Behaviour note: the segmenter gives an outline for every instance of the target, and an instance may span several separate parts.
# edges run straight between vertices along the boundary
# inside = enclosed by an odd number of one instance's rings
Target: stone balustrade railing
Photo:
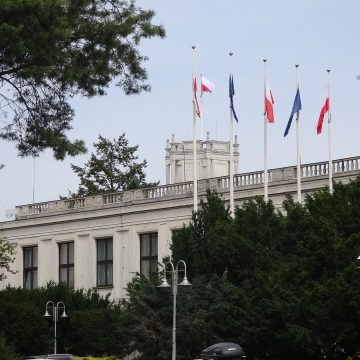
[[[53,212],[74,210],[95,207],[107,206],[113,204],[124,205],[130,202],[139,201],[150,201],[153,199],[172,197],[190,196],[193,191],[193,182],[184,182],[175,184],[163,185],[152,188],[130,190],[122,192],[71,199],[46,202],[27,205],[16,206],[16,217],[19,218],[37,214],[45,214]],[[244,173],[234,175],[234,189],[262,186],[264,179],[264,171],[258,171],[256,172]],[[318,163],[305,164],[301,166],[301,176],[304,182],[315,177],[328,176],[328,162],[322,162]],[[198,190],[200,194],[204,192],[208,189],[216,190],[220,192],[228,191],[229,185],[229,176],[205,179],[198,181]],[[296,181],[297,166],[288,167],[273,169],[269,170],[269,185],[283,181]],[[360,156],[333,161],[333,174],[355,172],[360,170]]]

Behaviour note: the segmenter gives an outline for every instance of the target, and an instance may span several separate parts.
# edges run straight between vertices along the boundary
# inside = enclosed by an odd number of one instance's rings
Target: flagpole
[[[296,114],[296,128],[297,148],[297,191],[298,203],[301,204],[301,167],[300,146],[300,119],[299,121],[300,116],[300,112],[299,110]],[[298,91],[299,87],[298,71],[299,65],[297,64],[295,65],[296,71],[296,91]]]
[[[230,199],[230,214],[234,219],[234,174],[233,153],[233,146],[234,148],[233,141],[233,116],[231,106],[230,109],[230,140],[230,155],[229,176],[229,187],[230,195],[229,193]],[[230,61],[230,77],[232,74],[232,60],[233,52],[229,51]]]
[[[327,69],[327,89],[329,102],[328,119],[328,142],[329,162],[328,166],[329,180],[329,190],[332,195],[333,192],[333,184],[332,179],[333,175],[332,152],[332,143],[331,122],[331,112],[330,91],[330,69]]]
[[[203,100],[203,92],[202,87],[203,79],[202,81],[203,74],[200,74],[200,108],[200,116],[201,114],[200,121],[200,140],[202,140],[204,139],[203,134]]]
[[[266,65],[267,59],[265,58],[263,59],[264,67],[264,199],[266,203],[268,200],[268,172],[267,153],[267,129],[266,108],[266,77],[267,79]]]
[[[194,199],[193,197],[194,207],[194,212],[196,212],[198,208],[197,203],[197,197],[198,199],[197,190],[197,152],[196,145],[197,147],[196,136],[196,112],[195,103],[193,100],[193,193]],[[194,82],[195,76],[195,52],[196,46],[192,44],[192,82]]]

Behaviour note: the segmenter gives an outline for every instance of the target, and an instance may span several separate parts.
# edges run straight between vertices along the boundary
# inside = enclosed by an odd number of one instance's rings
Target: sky
[[[194,67],[198,80],[203,73],[216,87],[214,92],[203,96],[203,129],[210,132],[210,139],[229,141],[229,111],[228,80],[230,69],[229,51],[233,52],[232,63],[235,91],[234,104],[239,120],[234,126],[234,133],[238,136],[240,156],[239,165],[240,172],[263,170],[263,96],[264,73],[263,58],[267,58],[267,73],[274,100],[275,123],[268,126],[268,168],[296,165],[296,134],[294,125],[285,139],[283,135],[291,111],[296,89],[295,64],[299,64],[299,83],[303,109],[300,116],[301,162],[305,163],[328,160],[328,137],[326,125],[321,135],[317,135],[315,130],[319,114],[327,96],[327,69],[330,69],[330,87],[334,159],[359,155],[360,111],[360,82],[355,77],[360,74],[359,18],[360,0],[271,0],[224,0],[220,1],[202,0],[139,0],[135,3],[145,9],[153,9],[156,13],[153,23],[164,25],[167,34],[165,39],[145,39],[140,46],[140,52],[150,58],[145,64],[152,91],[127,97],[120,88],[111,85],[106,96],[89,99],[78,97],[71,102],[75,110],[75,117],[69,138],[83,138],[89,150],[88,154],[60,161],[54,160],[51,151],[45,151],[35,160],[18,158],[14,143],[0,141],[0,160],[5,166],[0,172],[0,221],[6,221],[5,210],[21,205],[55,200],[78,188],[78,178],[69,167],[71,163],[81,166],[88,160],[99,135],[113,139],[125,133],[131,145],[139,145],[139,160],[147,159],[147,181],[159,181],[165,184],[165,142],[174,134],[177,141],[192,140],[192,100],[191,83],[193,60],[192,45],[196,46],[194,57]]]

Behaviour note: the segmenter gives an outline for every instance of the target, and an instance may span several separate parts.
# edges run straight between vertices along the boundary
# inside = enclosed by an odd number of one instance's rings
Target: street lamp
[[[47,317],[52,317],[52,319],[54,323],[54,354],[58,353],[57,352],[57,322],[59,319],[59,314],[60,310],[62,310],[62,314],[60,316],[62,318],[67,318],[68,316],[65,311],[65,304],[61,301],[56,303],[56,306],[53,301],[48,301],[46,304],[46,310],[44,315],[42,316]],[[50,308],[50,312],[49,314],[49,310]]]
[[[172,283],[173,305],[173,317],[172,340],[172,360],[176,360],[176,303],[177,289],[178,285],[181,286],[191,286],[192,284],[188,281],[187,277],[186,268],[186,264],[183,260],[179,260],[175,266],[171,261],[164,264],[164,270],[162,283],[158,286],[162,288],[172,286],[167,282],[166,273],[172,273]],[[183,279],[179,284],[178,281],[179,277],[178,274],[181,270],[185,273]],[[179,264],[183,264],[183,269],[179,269]],[[168,265],[170,265],[170,270],[167,270]]]

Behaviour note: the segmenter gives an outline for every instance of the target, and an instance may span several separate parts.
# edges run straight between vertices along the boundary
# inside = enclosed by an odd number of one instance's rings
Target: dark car
[[[243,349],[240,345],[234,343],[228,342],[224,342],[222,343],[218,343],[210,346],[202,351],[200,355],[200,359],[211,360],[219,359],[236,360],[242,360],[247,358]]]
[[[360,360],[360,351],[358,351],[358,353],[357,351],[355,355],[353,355],[352,360]]]

